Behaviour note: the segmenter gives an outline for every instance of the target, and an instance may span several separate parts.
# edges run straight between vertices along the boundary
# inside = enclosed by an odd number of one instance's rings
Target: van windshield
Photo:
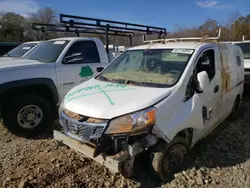
[[[242,43],[236,43],[235,45],[239,46],[242,50],[244,59],[250,59],[250,42],[246,42]]]
[[[55,62],[63,50],[69,42],[69,40],[56,40],[54,41],[46,41],[39,43],[37,47],[33,49],[27,54],[22,57],[24,59],[29,59],[36,60],[42,62],[48,63],[51,62]]]
[[[117,82],[127,84],[131,84],[149,87],[169,87],[177,83],[185,68],[194,51],[195,50],[189,49],[148,49],[146,50],[129,50],[123,53],[108,66],[97,78],[97,79],[105,81]]]
[[[37,43],[27,43],[29,44],[23,43],[25,44],[22,44],[13,49],[3,56],[6,57],[20,57],[22,56],[27,52],[37,45]]]

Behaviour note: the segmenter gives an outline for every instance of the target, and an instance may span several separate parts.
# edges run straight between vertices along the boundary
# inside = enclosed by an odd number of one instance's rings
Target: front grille
[[[94,135],[97,136],[101,136],[102,133],[104,129],[104,127],[96,127],[94,130]]]
[[[82,122],[78,121],[74,118],[69,117],[68,115],[63,112],[61,112],[60,117],[60,122],[63,128],[65,134],[80,141],[88,142],[91,139],[96,139],[102,136],[104,130],[107,124],[108,123],[94,123]]]

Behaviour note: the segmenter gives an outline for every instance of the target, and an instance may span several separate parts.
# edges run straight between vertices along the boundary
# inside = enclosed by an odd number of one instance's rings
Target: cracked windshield
[[[100,76],[101,81],[102,80],[125,83],[130,83],[136,85],[140,85],[158,87],[168,87],[175,84],[178,80],[182,74],[194,50],[186,49],[150,49],[148,50],[134,50],[128,51],[124,53],[113,62]]]

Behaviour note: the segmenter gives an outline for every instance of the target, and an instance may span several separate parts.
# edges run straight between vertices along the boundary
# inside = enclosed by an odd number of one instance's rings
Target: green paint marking
[[[108,95],[104,90],[102,90],[100,86],[97,86],[98,88],[101,92],[102,94],[103,92],[103,96],[104,94],[109,101],[111,105],[114,105],[114,103]]]
[[[102,93],[102,91],[99,91],[97,92],[89,93],[77,96],[77,97],[72,98],[66,101],[69,102],[75,99],[87,96],[91,95],[98,94]],[[103,90],[103,92],[107,93],[108,92],[120,91],[129,90],[134,90],[137,88],[128,88],[126,89],[121,89],[107,90]]]
[[[92,77],[94,73],[93,73],[92,69],[88,66],[83,66],[81,69],[80,73],[79,74],[81,78],[90,77]]]
[[[97,84],[93,86],[90,86],[83,88],[77,90],[72,93],[69,93],[65,98],[67,101],[68,102],[78,98],[91,95],[96,94],[102,93],[108,100],[111,105],[114,105],[114,103],[110,97],[107,93],[108,92],[116,91],[131,90],[138,89],[135,87],[127,87],[127,85],[121,84],[117,84],[109,83],[102,87]],[[71,97],[75,95],[75,94],[82,93],[83,91],[83,95],[78,96],[74,97]],[[85,93],[87,92],[96,90],[97,90],[97,92]]]

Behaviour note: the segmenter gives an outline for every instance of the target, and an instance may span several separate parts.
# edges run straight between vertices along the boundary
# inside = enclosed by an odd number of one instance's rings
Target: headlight
[[[141,130],[151,126],[154,125],[156,117],[156,108],[153,108],[153,107],[144,110],[126,115],[115,119],[110,122],[109,125],[108,129],[105,132],[105,134],[114,134],[131,133],[141,131]]]

